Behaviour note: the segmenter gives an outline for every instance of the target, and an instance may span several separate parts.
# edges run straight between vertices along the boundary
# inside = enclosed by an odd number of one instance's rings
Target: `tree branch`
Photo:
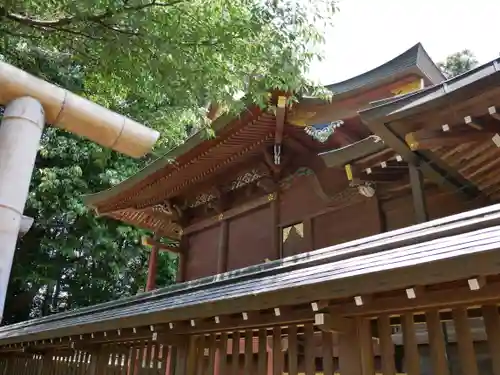
[[[161,2],[153,0],[144,4],[132,6],[126,6],[114,10],[108,9],[102,13],[92,14],[86,14],[69,16],[51,20],[42,20],[16,13],[11,13],[4,7],[0,7],[0,17],[4,17],[11,20],[27,26],[52,27],[54,28],[62,26],[66,26],[79,21],[89,21],[98,22],[117,15],[143,10],[147,8],[160,7],[172,7],[187,0],[173,0],[169,2]]]

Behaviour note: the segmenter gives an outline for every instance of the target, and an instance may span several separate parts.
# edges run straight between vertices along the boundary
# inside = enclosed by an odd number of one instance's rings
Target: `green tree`
[[[456,76],[466,72],[472,69],[478,65],[478,62],[473,52],[467,49],[465,49],[449,56],[442,62],[438,63],[438,66],[442,71],[446,78],[452,78]]]
[[[318,25],[329,22],[336,3],[326,0],[312,2],[243,0],[177,1],[161,2],[154,0],[28,0],[12,1],[2,0],[0,4],[0,34],[3,38],[0,48],[0,58],[25,70],[156,128],[161,131],[160,150],[182,143],[190,130],[206,123],[204,116],[207,103],[215,101],[231,108],[237,108],[235,96],[244,92],[260,102],[270,88],[301,91],[314,89],[301,74],[317,55],[315,46],[322,41]],[[98,218],[83,205],[81,195],[106,189],[134,173],[152,160],[152,156],[134,160],[107,150],[58,129],[47,127],[43,135],[41,148],[36,163],[26,213],[35,218],[34,228],[19,242],[13,269],[4,319],[7,323],[109,300],[136,293],[144,287],[148,253],[139,243],[142,231],[112,220]],[[168,254],[161,253],[158,285],[173,282],[175,262]]]

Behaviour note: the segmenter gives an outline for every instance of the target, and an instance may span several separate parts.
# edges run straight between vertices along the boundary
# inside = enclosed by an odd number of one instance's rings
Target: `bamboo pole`
[[[38,100],[43,106],[47,123],[91,140],[103,146],[133,157],[139,157],[149,152],[159,136],[158,132],[124,116],[116,113],[60,87],[33,76],[7,63],[0,62],[0,103],[6,105],[17,98],[28,96]]]

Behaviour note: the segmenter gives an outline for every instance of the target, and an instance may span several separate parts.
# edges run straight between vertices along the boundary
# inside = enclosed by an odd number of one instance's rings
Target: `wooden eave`
[[[345,302],[359,295],[368,296],[398,290],[498,274],[500,270],[498,259],[500,235],[500,204],[460,214],[326,248],[231,272],[176,285],[120,300],[24,322],[0,328],[0,346],[10,344],[66,337],[89,334],[95,332],[107,332],[136,327],[163,325],[167,328],[171,322],[176,334],[185,334],[193,330],[190,320],[197,321],[246,311],[250,313],[267,309],[284,308],[319,301],[330,301],[331,308],[343,310],[356,308],[359,314],[369,314],[377,308],[387,308],[383,301],[374,300],[372,304],[361,307]],[[471,291],[469,301],[480,298],[498,298],[498,285],[479,291]],[[406,299],[400,308],[417,309],[423,303],[417,299],[412,303]],[[309,320],[314,314],[309,310]],[[202,308],[209,303],[211,308]]]
[[[302,98],[291,115],[291,122],[296,118],[300,118],[308,114],[310,123],[319,123],[332,121],[332,115],[336,116],[335,119],[342,119],[356,116],[360,108],[367,108],[371,102],[390,96],[391,90],[405,83],[409,83],[417,78],[423,79],[425,86],[434,85],[444,81],[445,77],[426,52],[422,45],[419,43],[393,59],[367,72],[341,82],[324,86],[331,92],[333,96],[331,101],[310,97]]]
[[[182,172],[186,170],[188,165],[193,165],[202,157],[215,148],[220,147],[221,143],[249,123],[259,118],[264,113],[256,106],[250,106],[238,116],[227,114],[220,117],[211,125],[216,137],[208,140],[203,131],[199,131],[182,144],[174,148],[139,172],[121,183],[105,191],[85,196],[84,200],[86,204],[102,214],[109,212],[132,207],[136,204],[134,200],[138,193],[145,194],[145,189],[161,182],[165,183],[164,179],[171,179],[170,183],[176,183]]]
[[[410,162],[419,165],[428,178],[451,189],[464,194],[469,199],[496,200],[500,198],[500,182],[495,173],[500,166],[500,154],[498,146],[492,140],[500,126],[500,121],[495,109],[500,108],[500,59],[496,59],[468,72],[439,84],[405,96],[383,102],[369,109],[360,112],[361,119],[372,131],[380,136],[392,148]],[[488,112],[493,111],[493,115]]]

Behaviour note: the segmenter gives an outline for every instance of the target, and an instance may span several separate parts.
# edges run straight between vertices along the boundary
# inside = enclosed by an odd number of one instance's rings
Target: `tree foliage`
[[[156,0],[0,0],[1,35],[0,58],[44,79],[55,83],[161,131],[160,149],[180,144],[192,129],[206,123],[204,117],[208,102],[218,102],[229,108],[236,108],[235,97],[243,92],[259,103],[270,88],[300,91],[313,89],[302,73],[317,55],[316,46],[323,40],[318,25],[329,23],[335,10],[335,1],[265,0],[171,0],[163,2]],[[144,288],[148,253],[139,243],[142,231],[112,220],[98,218],[83,205],[81,195],[106,189],[136,172],[151,160],[152,156],[133,160],[58,129],[47,127],[43,135],[25,213],[35,218],[35,225],[18,244],[3,322],[9,323],[134,294]],[[162,252],[157,283],[162,286],[173,281],[175,260]]]
[[[478,65],[478,62],[473,52],[467,49],[462,50],[462,51],[454,53],[447,57],[445,61],[438,63],[438,66],[442,71],[446,78],[452,78],[456,76],[466,72],[472,69]]]

